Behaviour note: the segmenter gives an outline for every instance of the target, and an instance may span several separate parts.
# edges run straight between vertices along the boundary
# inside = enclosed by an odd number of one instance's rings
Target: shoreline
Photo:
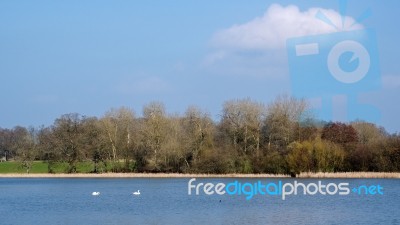
[[[5,174],[0,174],[0,178],[292,178],[288,175],[282,174],[212,174],[191,174],[169,173],[113,173],[91,174],[80,173],[72,174],[58,174],[38,173],[34,174],[18,173],[3,173]],[[330,173],[317,172],[317,173],[305,172],[295,177],[299,179],[308,178],[319,178],[323,179],[336,178],[368,178],[391,179],[400,179],[400,173],[371,172],[352,172]]]
[[[281,174],[276,175],[272,174],[194,174],[172,173],[106,173],[94,174],[86,173],[64,174],[66,173],[54,174],[42,173],[30,174],[22,173],[24,174],[14,173],[3,173],[5,174],[0,174],[0,178],[287,178],[291,176],[287,175]]]

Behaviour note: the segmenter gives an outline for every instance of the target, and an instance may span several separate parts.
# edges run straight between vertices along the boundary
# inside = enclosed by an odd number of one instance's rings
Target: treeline
[[[93,162],[93,173],[112,172],[166,172],[189,173],[252,173],[297,174],[301,172],[374,171],[391,172],[400,171],[400,136],[396,134],[389,134],[382,128],[370,123],[358,121],[347,124],[336,122],[326,122],[318,121],[313,118],[305,101],[282,95],[267,105],[249,99],[233,100],[225,102],[218,122],[213,121],[209,114],[196,107],[189,107],[183,115],[168,115],[162,102],[153,102],[143,107],[142,116],[138,118],[133,110],[126,108],[111,109],[101,118],[82,116],[76,113],[61,115],[51,126],[37,128],[16,126],[12,129],[0,129],[0,153],[3,159],[18,161],[29,172],[33,161],[40,160],[48,162],[48,172],[52,173],[57,163],[68,163],[67,173],[76,173],[78,162]]]

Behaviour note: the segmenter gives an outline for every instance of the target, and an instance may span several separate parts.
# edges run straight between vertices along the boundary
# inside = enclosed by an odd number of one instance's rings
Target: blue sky
[[[186,1],[182,0],[168,1],[6,1],[0,3],[0,127],[49,125],[62,114],[73,112],[91,116],[101,116],[112,107],[128,106],[140,116],[143,105],[154,100],[164,102],[169,112],[183,113],[189,105],[196,105],[208,111],[214,118],[218,118],[223,102],[231,99],[248,97],[267,104],[278,95],[292,92],[285,43],[286,39],[298,35],[307,35],[327,32],[327,28],[312,21],[312,8],[321,9],[332,17],[339,15],[339,1],[315,0],[293,1],[265,1]],[[381,119],[377,122],[391,132],[400,132],[400,109],[398,98],[400,94],[400,63],[396,61],[399,49],[400,31],[396,25],[400,4],[396,1],[364,1],[348,0],[346,15],[351,19],[356,18],[370,7],[373,15],[359,23],[359,27],[376,29],[382,88],[364,97],[381,112]],[[292,22],[288,23],[277,20],[277,16],[287,16]],[[298,26],[297,21],[303,21],[302,30]],[[358,116],[363,120],[363,112]]]

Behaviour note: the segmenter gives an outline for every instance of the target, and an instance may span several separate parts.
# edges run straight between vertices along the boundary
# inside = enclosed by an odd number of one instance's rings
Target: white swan
[[[92,192],[93,197],[94,196],[96,196],[100,195],[100,192]]]
[[[140,190],[137,191],[132,193],[134,195],[140,195]]]

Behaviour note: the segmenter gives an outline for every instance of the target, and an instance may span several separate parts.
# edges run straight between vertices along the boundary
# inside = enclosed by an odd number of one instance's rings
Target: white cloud
[[[211,44],[214,48],[233,50],[262,50],[283,48],[287,38],[326,33],[330,33],[338,31],[336,28],[320,20],[315,17],[318,11],[322,12],[336,27],[340,28],[344,27],[346,30],[361,29],[363,25],[356,24],[354,19],[350,17],[345,17],[345,23],[342,27],[342,19],[340,13],[329,9],[315,8],[311,8],[306,11],[300,11],[297,6],[291,5],[284,7],[278,4],[272,4],[267,10],[262,17],[258,17],[247,23],[235,25],[229,28],[220,30],[212,36]]]
[[[215,62],[225,58],[227,54],[226,53],[225,51],[217,51],[212,53],[211,53],[206,56],[203,64],[206,65],[211,65]]]

